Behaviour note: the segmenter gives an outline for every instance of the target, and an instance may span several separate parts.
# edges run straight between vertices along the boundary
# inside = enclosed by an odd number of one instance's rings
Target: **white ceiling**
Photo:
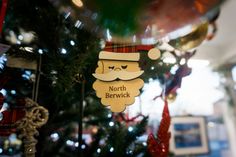
[[[208,41],[204,43],[198,48],[198,52],[195,57],[197,59],[205,59],[209,60],[212,66],[217,66],[228,63],[236,63],[236,32],[235,34],[236,28],[236,0],[229,0],[222,6],[221,10],[221,14],[218,20],[217,19],[218,31],[216,37],[212,40],[208,42]]]

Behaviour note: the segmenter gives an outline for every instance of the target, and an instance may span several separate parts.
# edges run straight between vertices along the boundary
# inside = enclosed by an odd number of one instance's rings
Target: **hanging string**
[[[0,14],[0,35],[2,32],[2,30],[5,17],[7,7],[8,1],[9,0],[2,0],[2,4]]]
[[[32,97],[32,101],[33,99],[36,103],[38,99],[39,84],[40,82],[41,66],[42,62],[42,57],[43,56],[39,55],[39,58],[37,62],[36,77],[35,82],[33,88]]]

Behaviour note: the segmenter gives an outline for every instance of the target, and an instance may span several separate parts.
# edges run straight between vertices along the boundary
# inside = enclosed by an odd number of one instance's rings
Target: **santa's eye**
[[[121,65],[122,69],[126,69],[127,67],[127,65],[123,66],[122,67]]]
[[[113,70],[114,68],[114,66],[109,66],[109,69]]]

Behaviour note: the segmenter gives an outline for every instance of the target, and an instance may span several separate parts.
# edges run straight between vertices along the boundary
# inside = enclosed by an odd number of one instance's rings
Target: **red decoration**
[[[171,118],[169,114],[168,104],[166,100],[165,99],[165,103],[162,115],[162,119],[160,124],[159,129],[157,133],[157,138],[155,138],[153,134],[150,134],[148,137],[147,143],[148,147],[148,150],[152,157],[167,157],[169,152],[169,142],[171,134],[170,133],[168,130],[169,130]]]
[[[2,4],[0,14],[0,34],[2,31],[2,29],[5,17],[7,6],[8,0],[2,0]]]
[[[25,113],[23,109],[24,109],[24,106],[25,102],[21,100],[18,100],[17,104],[19,105],[17,106],[12,106],[8,108],[3,109],[4,103],[4,97],[2,93],[0,93],[0,112],[1,116],[0,123],[0,136],[8,136],[12,133],[16,131],[15,128],[16,128],[15,123],[17,121],[24,117]],[[8,82],[10,78],[8,77],[2,77],[0,80],[0,90],[2,89],[4,85]]]
[[[128,53],[133,52],[148,51],[156,46],[152,45],[140,45],[130,44],[120,43],[106,42],[105,48],[102,50],[111,52]]]
[[[19,120],[24,117],[25,113],[23,109],[24,109],[24,106],[18,106],[16,107],[10,107],[9,109],[5,110],[2,112],[1,111],[2,116],[2,120],[0,120],[0,136],[8,136],[12,133],[16,131],[16,128],[15,123]],[[3,106],[3,103],[0,103],[0,110]],[[2,97],[1,100],[3,100]]]

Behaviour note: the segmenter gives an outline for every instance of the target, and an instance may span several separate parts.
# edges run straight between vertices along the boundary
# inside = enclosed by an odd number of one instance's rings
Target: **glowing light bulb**
[[[112,116],[112,114],[110,113],[106,116],[109,118],[113,117]]]
[[[109,126],[111,127],[114,126],[114,122],[110,121],[112,122],[109,122]]]
[[[114,151],[114,148],[112,146],[109,151],[112,152]]]
[[[85,149],[87,147],[84,145],[85,144],[81,145],[81,149]]]
[[[67,52],[68,51],[64,48],[61,49],[61,54],[66,54]]]
[[[38,53],[41,54],[43,54],[43,50],[42,49],[38,49]]]
[[[131,132],[134,130],[133,127],[129,126],[131,127],[128,127],[128,131]]]
[[[101,149],[99,147],[97,150],[97,153],[101,153]]]
[[[72,46],[76,45],[75,44],[75,43],[72,39],[70,42],[71,47]]]

